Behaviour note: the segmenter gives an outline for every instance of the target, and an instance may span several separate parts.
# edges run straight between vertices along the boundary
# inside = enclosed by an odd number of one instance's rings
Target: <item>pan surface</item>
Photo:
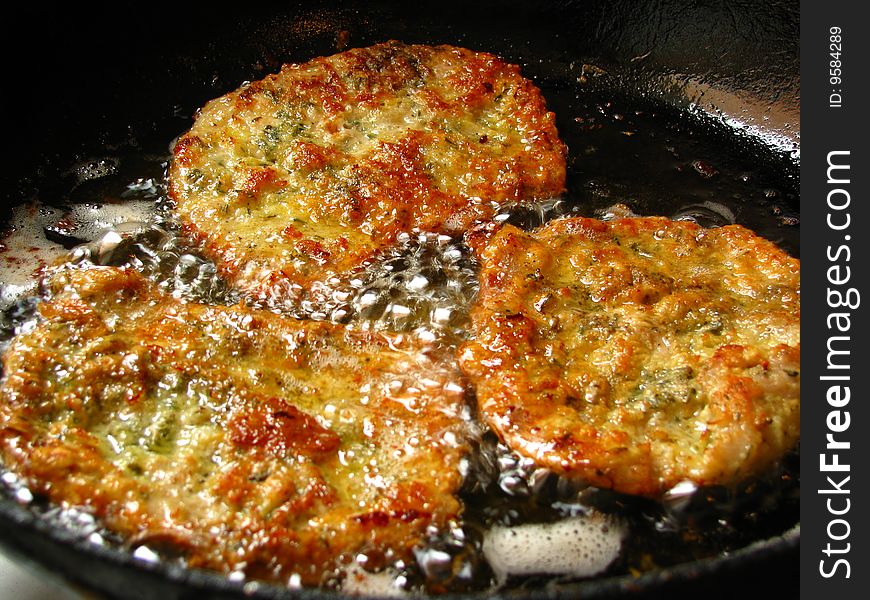
[[[414,43],[448,43],[494,53],[518,65],[541,87],[570,151],[568,191],[561,211],[597,217],[619,202],[637,213],[693,218],[704,224],[742,223],[799,256],[799,159],[798,2],[780,2],[572,2],[424,3],[310,4],[277,7],[259,6],[234,15],[204,5],[128,7],[113,4],[61,9],[48,19],[36,9],[20,9],[14,21],[38,41],[38,52],[24,54],[8,47],[7,56],[19,56],[8,72],[17,151],[0,174],[4,185],[3,222],[8,222],[15,207],[36,197],[48,207],[67,207],[119,196],[131,180],[161,179],[170,141],[189,127],[195,110],[209,99],[294,62],[391,39]],[[532,581],[498,594],[516,598],[679,596],[731,597],[748,589],[796,595],[798,583],[799,509],[796,456],[789,457],[772,492],[729,521],[723,550],[680,555],[638,575],[614,571],[588,581]],[[0,486],[0,539],[8,552],[42,565],[72,583],[114,598],[248,597],[277,598],[292,593],[281,588],[232,582],[218,575],[140,559],[119,546],[100,546],[16,497],[11,486]],[[333,593],[295,589],[293,597],[327,598]],[[707,518],[703,502],[693,518]],[[708,505],[725,501],[713,493]]]

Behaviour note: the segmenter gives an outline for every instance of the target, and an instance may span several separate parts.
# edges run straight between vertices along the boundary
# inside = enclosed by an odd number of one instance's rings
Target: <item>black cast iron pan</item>
[[[722,218],[721,210],[798,255],[799,73],[797,2],[703,1],[660,0],[656,2],[578,0],[541,3],[513,2],[419,2],[317,3],[244,6],[190,5],[18,7],[7,18],[25,44],[7,37],[4,115],[13,150],[0,173],[4,198],[0,213],[0,226],[7,221],[13,207],[36,196],[48,203],[79,202],[100,191],[100,181],[83,183],[70,177],[72,166],[109,157],[122,169],[137,156],[166,155],[169,141],[189,127],[194,110],[209,99],[278,69],[280,65],[391,39],[414,43],[448,43],[491,52],[517,63],[541,87],[570,151],[568,195],[580,214],[590,214],[618,201],[628,202],[637,213],[670,215],[692,209],[700,220]],[[514,598],[690,597],[697,594],[717,598],[775,593],[781,598],[798,595],[798,484],[768,507],[761,522],[746,522],[746,546],[715,556],[671,564],[639,576],[616,574],[586,581],[528,587],[497,594]],[[191,571],[166,563],[145,563],[122,549],[95,546],[19,504],[8,491],[0,490],[0,540],[7,552],[83,589],[118,598],[330,598],[332,593],[309,590],[293,592],[270,586],[251,588],[211,573]]]

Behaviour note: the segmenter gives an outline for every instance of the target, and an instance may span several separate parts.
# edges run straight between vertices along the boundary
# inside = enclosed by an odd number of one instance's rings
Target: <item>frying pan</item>
[[[699,135],[740,164],[729,166],[724,158],[712,168],[731,173],[751,164],[755,188],[773,190],[775,198],[740,195],[739,183],[725,185],[736,218],[798,255],[798,227],[781,227],[783,213],[795,223],[799,213],[799,2],[657,0],[645,3],[618,0],[417,2],[315,3],[224,7],[204,4],[127,6],[121,3],[14,8],[8,21],[28,43],[4,48],[7,64],[4,115],[14,151],[0,174],[6,201],[0,209],[0,223],[6,222],[13,207],[35,196],[48,203],[75,202],[78,184],[70,179],[71,165],[111,155],[166,153],[169,141],[189,127],[195,109],[209,99],[278,69],[280,65],[395,38],[410,43],[448,43],[491,52],[519,65],[543,89],[571,151],[568,188],[583,211],[592,214],[618,197],[632,197],[637,212],[668,214],[694,198],[702,203],[707,187],[680,197],[656,196],[662,174],[646,166],[656,161],[643,143],[612,165],[584,152],[594,131],[577,129],[575,116],[584,110],[614,119],[621,108],[634,109],[635,126],[649,115],[668,121],[666,129],[687,139]],[[38,515],[5,492],[0,495],[0,539],[6,551],[74,584],[108,597],[141,598],[331,598],[331,592],[244,585],[211,573],[187,570],[172,564],[143,562],[121,549],[95,546]],[[640,576],[621,575],[498,593],[507,598],[706,596],[715,598],[758,593],[797,596],[799,535],[793,531],[723,555],[651,570]],[[699,161],[677,157],[705,177],[717,156],[707,154]],[[601,193],[601,180],[617,183]]]

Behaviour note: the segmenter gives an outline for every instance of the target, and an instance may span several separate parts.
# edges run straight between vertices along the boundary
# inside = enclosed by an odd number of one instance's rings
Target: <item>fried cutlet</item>
[[[693,223],[650,217],[606,222],[587,218],[558,219],[528,233],[511,226],[481,228],[468,236],[481,264],[479,297],[472,309],[473,339],[460,350],[460,365],[475,386],[480,415],[513,450],[558,473],[629,494],[658,496],[686,479],[698,485],[730,485],[764,470],[795,445],[799,437],[800,408],[799,261],[740,225],[705,229]]]
[[[169,173],[170,195],[184,230],[250,300],[272,306],[335,278],[344,278],[393,245],[399,233],[419,230],[450,234],[462,233],[475,221],[492,217],[496,203],[552,198],[564,191],[566,151],[540,91],[513,66],[490,54],[449,46],[407,45],[394,41],[282,67],[281,71],[207,103],[199,112],[192,129],[176,143]]]
[[[36,493],[59,505],[81,507],[134,546],[141,544],[180,555],[190,566],[245,573],[249,577],[316,585],[334,578],[344,563],[364,553],[370,567],[413,559],[412,549],[431,533],[457,517],[461,508],[455,494],[461,483],[464,393],[454,370],[435,361],[419,343],[399,336],[352,331],[330,323],[300,321],[240,306],[210,306],[177,300],[133,270],[106,267],[62,271],[50,281],[54,296],[40,304],[38,325],[15,338],[4,357],[4,374],[0,388],[0,457]]]

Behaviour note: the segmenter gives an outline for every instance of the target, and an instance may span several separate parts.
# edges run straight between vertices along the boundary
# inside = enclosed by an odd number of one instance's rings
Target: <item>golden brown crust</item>
[[[109,268],[64,271],[53,279],[54,298],[40,305],[41,320],[34,330],[16,337],[4,358],[5,373],[0,390],[0,453],[7,467],[20,473],[31,488],[56,503],[84,507],[134,543],[147,543],[180,551],[192,565],[285,582],[296,572],[305,584],[316,585],[360,551],[370,553],[372,562],[413,559],[412,548],[423,540],[429,527],[442,527],[458,515],[459,464],[463,451],[462,389],[451,369],[435,364],[414,342],[395,336],[356,332],[329,323],[303,322],[245,308],[212,306],[176,301],[134,271]]]
[[[352,272],[396,240],[398,233],[417,229],[454,234],[493,214],[493,202],[550,198],[564,192],[566,152],[539,89],[520,75],[519,69],[489,54],[448,46],[423,46],[389,42],[285,67],[279,72],[208,103],[200,112],[192,129],[177,142],[170,171],[170,192],[185,230],[218,264],[223,273],[253,299],[288,298],[318,282]]]
[[[739,225],[706,230],[692,223],[654,217],[606,222],[585,218],[553,221],[528,234],[510,226],[478,231],[469,238],[482,264],[479,297],[472,311],[475,338],[461,349],[460,365],[476,386],[480,414],[513,449],[560,473],[627,493],[657,496],[685,479],[700,484],[732,484],[765,468],[795,444],[799,436],[800,341],[799,336],[799,261]]]

